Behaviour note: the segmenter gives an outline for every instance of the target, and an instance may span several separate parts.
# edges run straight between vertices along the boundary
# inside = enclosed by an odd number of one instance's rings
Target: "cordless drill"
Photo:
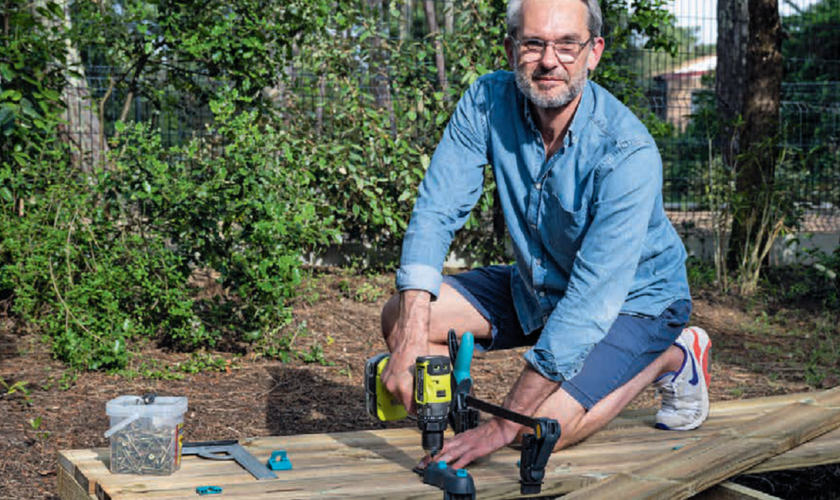
[[[449,358],[445,356],[421,356],[416,359],[415,368],[415,384],[414,397],[416,405],[418,426],[422,433],[422,448],[433,456],[443,448],[443,434],[447,427],[448,417],[451,400],[451,371]],[[382,421],[400,420],[406,417],[406,412],[402,406],[385,388],[381,381],[381,374],[389,359],[389,354],[380,354],[368,360],[365,367],[366,408],[369,414]]]
[[[450,359],[445,356],[422,356],[417,358],[415,368],[415,399],[417,410],[418,426],[422,433],[422,448],[433,457],[443,448],[443,434],[447,426],[451,397],[451,378]]]

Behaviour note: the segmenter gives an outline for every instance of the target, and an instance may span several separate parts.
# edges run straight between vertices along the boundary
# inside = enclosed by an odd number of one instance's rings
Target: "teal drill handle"
[[[465,332],[462,337],[458,348],[457,357],[454,366],[453,373],[457,386],[463,379],[471,379],[470,374],[470,367],[472,359],[474,347],[474,335],[470,332]]]

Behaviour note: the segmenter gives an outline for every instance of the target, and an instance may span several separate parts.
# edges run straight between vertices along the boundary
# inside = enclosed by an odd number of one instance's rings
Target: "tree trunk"
[[[778,4],[778,0],[749,0],[749,41],[747,53],[747,66],[743,110],[744,123],[739,135],[743,156],[737,172],[736,183],[737,196],[740,201],[735,209],[729,248],[729,260],[732,264],[742,259],[747,247],[768,244],[757,237],[760,229],[754,221],[761,221],[766,203],[770,202],[774,188],[774,179],[777,154],[776,146],[778,137],[781,88],[783,73],[781,49],[781,29]]]
[[[411,37],[414,14],[414,0],[399,0],[402,8],[402,17],[399,30],[400,35],[399,36],[400,40],[409,40]]]
[[[86,79],[84,70],[78,50],[68,40],[67,45],[67,67],[75,69],[82,77],[67,75],[67,84],[61,95],[67,107],[63,116],[65,123],[60,126],[60,135],[62,139],[72,145],[72,163],[84,171],[89,172],[94,168],[104,165],[108,148],[99,112],[99,107],[91,98]],[[69,31],[72,27],[68,0],[64,0],[60,3],[64,12],[64,24],[63,29]],[[40,0],[39,4],[46,3]]]
[[[716,82],[716,92],[720,126],[719,137],[725,164],[731,168],[738,154],[738,143],[733,124],[742,113],[744,96],[749,19],[748,0],[718,0],[717,13],[718,21]]]
[[[446,75],[445,61],[442,41],[440,35],[436,15],[434,0],[424,0],[424,5],[425,15],[429,32],[429,36],[434,40],[435,58],[439,88],[443,93],[445,98],[448,98],[448,83]]]
[[[389,113],[390,127],[392,136],[396,137],[396,122],[390,86],[390,77],[388,69],[389,62],[389,51],[382,48],[383,44],[382,32],[386,29],[383,17],[384,10],[387,5],[383,5],[383,0],[369,0],[368,4],[372,16],[376,19],[375,28],[375,34],[369,38],[371,46],[371,68],[370,73],[371,89],[377,109],[385,109]]]
[[[444,5],[444,17],[445,21],[444,26],[444,31],[447,35],[451,35],[454,31],[454,21],[455,15],[454,8],[454,4],[453,0],[445,0]]]

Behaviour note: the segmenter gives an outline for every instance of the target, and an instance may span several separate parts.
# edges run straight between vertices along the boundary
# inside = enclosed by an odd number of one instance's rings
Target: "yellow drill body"
[[[415,368],[415,400],[418,416],[418,426],[423,433],[422,438],[423,449],[434,455],[443,447],[443,433],[446,428],[451,399],[451,370],[449,356],[422,356],[417,358]]]

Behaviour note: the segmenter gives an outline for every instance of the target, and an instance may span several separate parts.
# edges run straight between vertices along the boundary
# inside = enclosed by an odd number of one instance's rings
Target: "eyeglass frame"
[[[533,42],[536,41],[542,43],[542,48],[539,53],[539,58],[544,57],[546,49],[550,46],[554,46],[554,54],[557,59],[562,62],[569,63],[575,62],[578,58],[586,45],[592,42],[596,37],[591,35],[587,40],[583,41],[565,40],[567,41],[549,41],[538,38],[527,38],[522,40],[518,40],[511,34],[507,35],[521,50],[522,44],[529,41]],[[558,53],[556,47],[558,43],[563,44],[574,44],[579,47],[573,57],[571,54],[564,54],[562,55]],[[539,59],[535,59],[535,63]]]

